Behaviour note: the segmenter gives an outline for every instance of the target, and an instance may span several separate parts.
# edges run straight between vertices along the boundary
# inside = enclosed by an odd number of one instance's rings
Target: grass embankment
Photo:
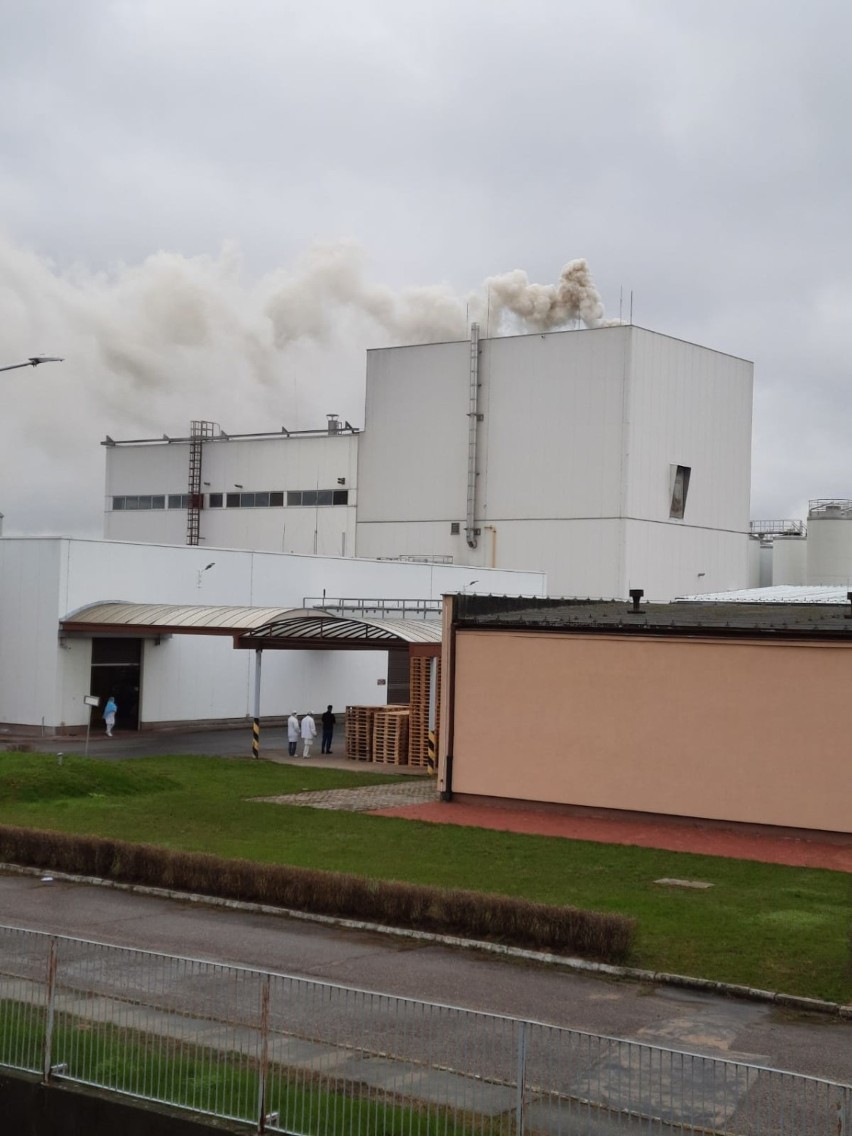
[[[488,892],[636,917],[639,930],[631,965],[841,1001],[852,1000],[848,939],[852,893],[852,878],[847,874],[637,848],[481,830],[332,811],[250,802],[250,797],[376,783],[388,779],[375,774],[200,757],[155,758],[117,764],[67,756],[60,768],[54,756],[0,754],[0,823],[89,834],[235,858],[358,874],[366,877]],[[674,890],[653,883],[664,876],[712,882],[708,891]]]

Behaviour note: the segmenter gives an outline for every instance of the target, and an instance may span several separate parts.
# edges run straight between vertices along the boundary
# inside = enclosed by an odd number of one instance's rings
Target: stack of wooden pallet
[[[374,714],[383,707],[363,706],[347,706],[345,714],[345,750],[347,758],[355,760],[372,761]]]
[[[409,721],[409,708],[405,706],[389,706],[375,711],[373,729],[373,760],[378,763],[401,765],[408,765]]]
[[[409,763],[412,767],[426,769],[429,765],[429,680],[431,659],[415,656],[410,659],[410,721],[409,744]],[[436,724],[440,710],[440,659],[437,664],[438,698],[436,709]]]

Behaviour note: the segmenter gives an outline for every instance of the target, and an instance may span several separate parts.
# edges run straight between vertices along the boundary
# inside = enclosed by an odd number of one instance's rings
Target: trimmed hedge
[[[0,826],[0,861],[44,869],[256,903],[407,928],[456,935],[609,962],[622,962],[631,952],[635,935],[635,920],[624,916],[537,903],[514,897],[402,883],[377,881],[354,875],[244,861],[96,837]]]

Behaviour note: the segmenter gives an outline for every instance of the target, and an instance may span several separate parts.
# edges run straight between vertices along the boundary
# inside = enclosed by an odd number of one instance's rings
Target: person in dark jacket
[[[332,705],[329,704],[326,711],[322,715],[321,719],[322,725],[322,737],[321,752],[324,754],[332,754],[331,748],[336,721],[336,717],[332,711]]]

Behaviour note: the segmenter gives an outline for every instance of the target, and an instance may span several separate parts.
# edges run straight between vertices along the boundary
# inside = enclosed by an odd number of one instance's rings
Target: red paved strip
[[[822,843],[817,840],[742,833],[730,830],[643,820],[635,821],[560,815],[517,809],[439,801],[432,803],[371,811],[371,815],[391,816],[434,823],[442,823],[611,844],[629,845],[812,868],[822,868],[852,873],[852,843]]]

